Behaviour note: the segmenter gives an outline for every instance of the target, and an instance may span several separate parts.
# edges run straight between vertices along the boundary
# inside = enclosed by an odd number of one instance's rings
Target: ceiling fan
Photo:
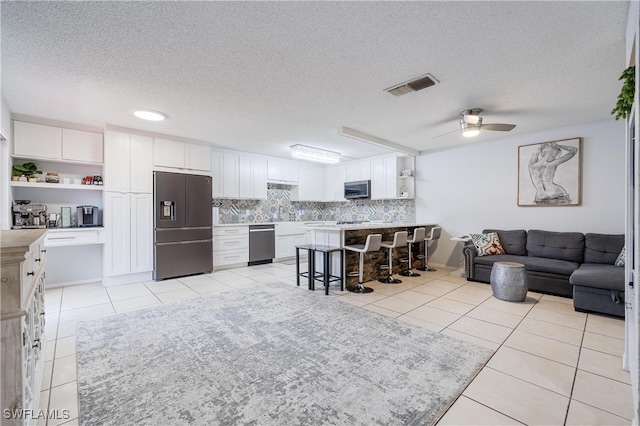
[[[460,112],[461,117],[460,122],[460,126],[463,136],[468,137],[472,137],[479,134],[480,130],[501,131],[510,131],[517,126],[513,124],[495,123],[489,123],[483,124],[483,120],[480,115],[484,109],[479,108],[473,108]]]

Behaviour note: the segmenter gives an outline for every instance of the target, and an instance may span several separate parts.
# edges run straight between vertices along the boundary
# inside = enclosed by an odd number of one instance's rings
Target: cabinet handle
[[[32,348],[36,348],[40,349],[40,339],[36,339],[35,341],[34,339],[34,342],[32,346]]]
[[[225,259],[235,259],[239,257],[240,256],[237,255],[233,256],[225,256]]]
[[[34,259],[36,262],[40,262],[41,260],[41,258]]]
[[[35,271],[31,271],[33,272],[27,272],[27,276],[33,276],[35,275]]]
[[[232,241],[228,242],[225,242],[225,245],[235,245],[239,244],[239,241]]]
[[[46,249],[42,249],[41,251],[42,253],[46,253],[47,250]]]

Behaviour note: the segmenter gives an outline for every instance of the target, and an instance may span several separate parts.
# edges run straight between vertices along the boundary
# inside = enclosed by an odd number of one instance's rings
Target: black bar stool
[[[408,245],[408,249],[407,270],[400,272],[400,275],[412,277],[419,277],[421,274],[412,271],[412,246],[414,243],[418,243],[422,242],[425,238],[426,233],[426,229],[422,227],[414,229],[413,233],[412,238],[407,240]]]
[[[314,249],[314,244],[304,244],[302,245],[296,245],[296,274],[297,286],[300,286],[300,277],[307,278],[308,284],[308,289],[312,289],[313,285],[313,281],[315,272],[315,257],[313,247]],[[308,267],[306,272],[300,272],[300,250],[306,250],[308,259]]]
[[[393,249],[396,248],[401,247],[407,244],[408,231],[396,231],[394,235],[393,241],[383,241],[380,247],[388,249],[388,273],[387,277],[377,280],[382,283],[393,284],[397,284],[402,282],[401,280],[393,278],[393,266],[392,262],[393,254]]]
[[[315,258],[315,252],[320,252],[323,256],[323,272],[319,272],[315,271],[315,259],[313,262],[314,267],[313,272],[313,278],[310,289],[314,290],[315,286],[313,281],[322,281],[325,288],[325,295],[329,295],[329,286],[331,282],[338,281],[340,282],[340,290],[344,291],[344,279],[343,275],[344,261],[344,249],[340,247],[323,245],[313,245],[313,252],[311,255]],[[335,252],[339,252],[340,263],[339,268],[340,272],[338,276],[331,273],[331,254]]]
[[[374,292],[372,288],[363,286],[363,281],[364,259],[364,254],[371,251],[377,251],[381,248],[382,234],[368,234],[364,245],[352,245],[343,247],[346,250],[353,251],[359,253],[359,268],[357,272],[350,272],[348,276],[358,276],[358,284],[354,287],[348,289],[349,291],[360,294]]]

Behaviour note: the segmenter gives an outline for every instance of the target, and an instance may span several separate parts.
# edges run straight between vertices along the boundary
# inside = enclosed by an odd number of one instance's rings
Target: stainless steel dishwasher
[[[271,224],[267,224],[263,225],[249,225],[249,265],[254,265],[266,263],[271,263],[275,255],[275,225]]]

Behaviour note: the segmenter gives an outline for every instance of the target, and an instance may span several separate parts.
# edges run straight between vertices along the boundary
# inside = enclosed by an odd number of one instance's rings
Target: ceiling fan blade
[[[460,131],[460,129],[455,129],[457,130],[454,130],[447,132],[443,134],[441,134],[432,138],[432,140],[435,139],[445,136],[450,134],[455,133]]]
[[[486,124],[482,124],[481,128],[482,130],[499,131],[509,131],[516,127],[517,126],[512,124],[496,123],[490,123]]]

